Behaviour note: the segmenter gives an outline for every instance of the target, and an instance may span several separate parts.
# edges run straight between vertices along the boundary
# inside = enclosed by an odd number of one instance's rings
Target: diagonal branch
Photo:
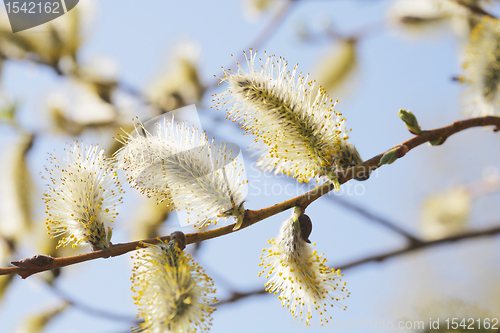
[[[0,268],[0,275],[17,274],[24,278],[36,273],[99,258],[107,258],[121,255],[145,246],[144,243],[154,243],[169,240],[169,236],[113,245],[106,249],[69,257],[56,258],[40,255],[13,262],[17,267]],[[451,125],[433,130],[425,131],[389,150],[395,150],[398,158],[402,157],[409,151],[426,142],[437,140],[443,142],[450,136],[463,130],[474,127],[493,126],[495,132],[500,130],[500,117],[488,116],[458,121]],[[334,184],[327,182],[299,196],[260,210],[246,210],[243,224],[239,230],[250,226],[260,221],[296,206],[300,206],[304,209],[323,195],[334,189]],[[343,184],[352,179],[367,179],[370,173],[380,167],[379,163],[385,152],[370,159],[359,165],[341,172],[338,176],[339,183]],[[218,237],[235,232],[234,228],[235,224],[199,233],[186,234],[187,244],[194,243]]]
[[[419,250],[447,243],[455,242],[457,241],[496,235],[500,233],[500,226],[496,226],[491,228],[477,231],[473,231],[465,233],[434,240],[411,245],[402,249],[392,251],[382,254],[368,257],[338,266],[340,270],[351,268],[370,262],[381,262],[387,259],[396,257]]]
[[[500,226],[478,231],[473,231],[466,233],[448,237],[437,240],[415,243],[407,247],[400,249],[387,252],[383,254],[368,257],[350,262],[336,267],[341,270],[352,268],[371,262],[380,262],[420,250],[427,249],[438,245],[464,240],[479,238],[481,237],[492,236],[500,234]],[[255,295],[264,295],[269,293],[263,288],[258,288],[254,290],[246,292],[233,292],[229,297],[218,302],[217,305],[220,305],[238,301],[244,298]]]
[[[405,237],[410,243],[423,243],[420,239],[412,235],[402,228],[395,223],[370,211],[363,207],[354,203],[344,199],[338,196],[331,196],[326,198],[340,206],[354,212],[387,228],[400,235]]]

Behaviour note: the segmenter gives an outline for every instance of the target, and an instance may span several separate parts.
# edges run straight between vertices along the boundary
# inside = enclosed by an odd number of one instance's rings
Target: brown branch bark
[[[17,274],[24,278],[39,272],[59,268],[94,259],[118,256],[144,246],[143,243],[156,243],[160,240],[169,240],[169,235],[156,239],[149,239],[145,240],[113,245],[107,249],[101,250],[69,257],[55,258],[40,255],[14,262],[17,267],[0,268],[0,275]],[[500,117],[488,116],[458,121],[451,125],[433,130],[426,131],[390,149],[396,149],[398,158],[402,157],[409,151],[426,142],[439,139],[442,143],[450,136],[463,130],[474,127],[495,126],[494,131],[500,131]],[[299,205],[304,209],[316,200],[333,189],[333,185],[329,181],[299,196],[260,210],[246,210],[244,222],[240,230],[276,214]],[[379,167],[379,163],[384,153],[382,153],[357,166],[341,172],[338,176],[341,185],[354,178],[364,178]],[[234,224],[200,233],[187,234],[187,244],[194,243],[218,237],[234,232]],[[418,247],[419,242],[411,244]]]

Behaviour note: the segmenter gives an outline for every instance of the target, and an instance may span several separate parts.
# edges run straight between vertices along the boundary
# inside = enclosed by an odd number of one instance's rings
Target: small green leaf
[[[409,111],[405,111],[407,110],[400,109],[398,113],[399,117],[404,121],[408,129],[412,134],[419,135],[422,131],[415,116]]]
[[[397,148],[393,148],[385,153],[382,157],[379,162],[379,166],[386,164],[392,164],[398,158],[397,155]]]
[[[334,186],[335,190],[335,191],[339,191],[340,187],[340,182],[339,184],[338,178],[334,177],[336,178],[331,179],[332,182]]]
[[[106,244],[106,248],[110,246],[111,242],[112,232],[113,229],[111,227],[107,227]]]
[[[234,226],[233,231],[235,231],[241,228],[244,218],[244,217],[245,216],[241,215],[237,217],[237,221],[235,227]]]

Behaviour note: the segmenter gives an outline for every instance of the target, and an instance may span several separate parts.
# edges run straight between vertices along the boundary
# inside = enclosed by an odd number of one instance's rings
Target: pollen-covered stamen
[[[347,298],[349,294],[341,277],[340,271],[326,267],[326,260],[313,251],[303,238],[302,232],[307,233],[307,230],[300,230],[307,226],[307,222],[298,220],[302,213],[301,208],[295,207],[291,217],[284,222],[277,238],[269,241],[270,247],[264,250],[261,258],[263,269],[259,276],[265,273],[268,280],[265,286],[267,291],[278,296],[283,306],[288,308],[293,315],[307,322],[312,318],[312,309],[316,310],[322,323],[327,322],[331,319],[327,311],[327,307],[337,306],[345,310],[347,308],[338,302]]]
[[[52,238],[63,236],[59,241],[58,247],[65,247],[73,242],[73,247],[83,244],[89,244],[93,250],[109,247],[112,228],[110,226],[118,214],[115,207],[122,202],[123,198],[118,196],[123,192],[116,173],[112,168],[109,161],[105,159],[105,153],[103,149],[99,150],[97,146],[80,147],[79,143],[75,142],[73,146],[66,149],[66,157],[60,158],[50,155],[49,159],[53,168],[46,168],[51,182],[48,186],[48,191],[44,195],[44,199],[48,216],[46,223],[48,233]]]
[[[229,119],[236,121],[249,133],[256,136],[254,148],[259,151],[258,165],[265,171],[275,171],[275,173],[284,173],[301,181],[307,181],[312,178],[325,177],[335,181],[338,171],[357,165],[361,160],[356,150],[347,143],[348,136],[344,125],[345,121],[342,114],[334,111],[335,102],[329,98],[324,89],[320,87],[314,95],[314,82],[308,82],[306,77],[296,73],[297,65],[292,72],[287,70],[287,62],[282,58],[276,59],[273,55],[266,58],[259,70],[255,64],[256,54],[251,51],[247,63],[249,68],[247,72],[238,64],[239,72],[224,71],[224,77],[220,80],[229,84],[228,91],[214,98],[216,108],[227,110]]]

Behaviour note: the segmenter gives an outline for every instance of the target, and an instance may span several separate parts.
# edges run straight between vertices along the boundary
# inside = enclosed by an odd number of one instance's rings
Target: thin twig
[[[17,274],[24,278],[36,273],[99,258],[107,258],[121,255],[145,246],[144,243],[156,243],[169,240],[169,236],[113,245],[106,249],[69,257],[53,258],[41,255],[16,261],[17,267],[0,268],[0,275]],[[426,131],[390,149],[395,150],[398,158],[403,157],[407,152],[424,143],[433,140],[439,140],[443,142],[450,136],[463,130],[474,127],[495,126],[494,131],[500,131],[500,117],[488,116],[458,121],[451,125],[433,130]],[[327,182],[299,196],[260,210],[246,210],[244,220],[240,230],[250,226],[260,221],[296,206],[306,209],[310,204],[335,188],[332,183]],[[338,176],[339,183],[343,184],[352,179],[368,175],[379,167],[379,163],[385,152],[384,152],[355,167],[340,172]],[[187,244],[198,242],[219,237],[234,232],[235,223],[221,228],[198,233],[186,234]]]
[[[275,33],[277,29],[282,23],[289,13],[292,8],[292,5],[297,1],[293,0],[286,0],[281,9],[277,10],[275,16],[272,17],[268,24],[261,31],[254,41],[250,43],[249,47],[257,49],[259,48],[268,41],[271,36]],[[243,57],[241,54],[237,59],[241,59],[239,57]]]
[[[422,249],[427,248],[434,246],[457,241],[495,235],[500,234],[500,227],[498,226],[491,228],[477,231],[473,231],[465,233],[447,237],[436,240],[428,241],[417,244],[414,244],[405,248],[393,251],[388,252],[383,254],[371,256],[348,263],[339,266],[338,268],[342,270],[355,267],[372,261],[376,262],[380,262],[390,258],[396,257],[412,252]]]
[[[261,288],[258,289],[253,291],[245,292],[237,292],[235,291],[231,293],[231,296],[212,305],[215,307],[218,307],[225,304],[232,303],[247,297],[258,295],[267,295],[268,293],[265,289]]]
[[[264,26],[264,27],[253,41],[248,45],[248,49],[253,49],[257,50],[268,41],[277,30],[287,16],[290,12],[296,0],[285,0],[281,8],[276,11],[274,16],[270,20],[268,24]],[[219,79],[217,77],[215,81],[206,85],[206,90],[212,89],[217,87],[219,83]],[[243,62],[245,55],[240,52],[234,57],[237,62]]]
[[[405,230],[398,226],[398,224],[391,221],[361,206],[351,202],[338,196],[327,196],[327,199],[336,204],[351,211],[355,212],[364,217],[379,224],[408,239],[408,241],[415,243],[422,243],[422,241],[416,237],[410,234]]]
[[[56,295],[68,303],[76,309],[93,316],[104,318],[109,320],[125,322],[134,323],[132,324],[137,325],[140,321],[135,318],[135,316],[131,315],[130,316],[113,313],[105,310],[97,309],[91,306],[87,305],[75,300],[57,287],[53,284],[47,284],[50,290]]]
[[[488,236],[492,236],[500,234],[500,227],[491,228],[479,231],[474,231],[458,235],[448,237],[437,240],[419,243],[415,243],[405,248],[387,252],[383,254],[368,257],[354,261],[335,267],[337,269],[343,270],[353,268],[371,262],[380,262],[410,253],[446,243]],[[255,295],[264,295],[269,293],[263,288],[259,288],[252,291],[241,293],[235,292],[229,297],[218,302],[216,305],[231,303]]]

